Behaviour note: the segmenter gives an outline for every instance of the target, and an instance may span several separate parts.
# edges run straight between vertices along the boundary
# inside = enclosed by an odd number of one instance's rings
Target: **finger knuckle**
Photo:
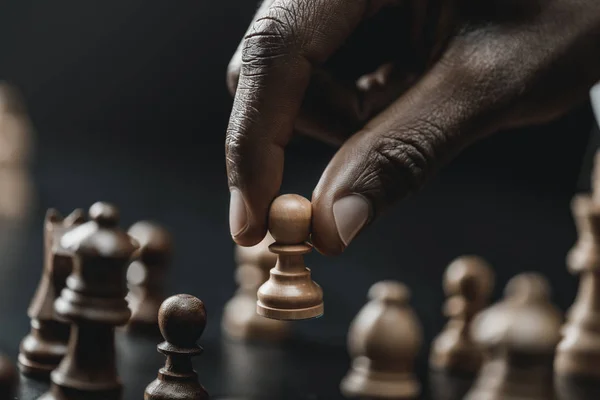
[[[403,128],[399,131],[393,132],[380,136],[372,148],[371,159],[363,176],[358,180],[358,184],[370,191],[375,191],[374,197],[383,199],[386,203],[390,203],[403,196],[420,188],[429,176],[440,156],[435,151],[439,146],[435,145],[437,140],[443,140],[444,134],[441,128],[430,122],[424,120],[411,124],[411,128]]]
[[[242,67],[251,68],[261,67],[275,59],[288,53],[293,43],[294,31],[292,27],[291,17],[292,13],[281,7],[271,7],[266,15],[256,20],[248,34],[244,38],[242,46]]]

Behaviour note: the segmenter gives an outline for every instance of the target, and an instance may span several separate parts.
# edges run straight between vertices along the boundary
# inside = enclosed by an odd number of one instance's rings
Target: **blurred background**
[[[86,208],[99,199],[115,202],[121,209],[123,227],[141,219],[153,219],[167,226],[175,238],[175,258],[168,284],[168,293],[191,293],[206,301],[209,314],[208,336],[218,336],[221,308],[235,291],[233,249],[228,226],[229,194],[225,175],[224,140],[232,100],[225,87],[225,69],[257,6],[253,1],[145,1],[123,0],[116,2],[9,0],[0,5],[0,80],[7,80],[22,91],[35,132],[35,148],[31,165],[32,201],[18,200],[19,205],[28,204],[28,217],[3,223],[3,250],[0,306],[7,332],[14,332],[14,339],[3,338],[5,350],[15,355],[14,345],[29,329],[25,312],[41,271],[43,214],[48,207],[55,207],[65,214],[78,207]],[[369,285],[383,279],[398,279],[412,289],[412,303],[422,321],[428,341],[442,328],[442,274],[449,261],[462,254],[480,254],[496,267],[496,299],[509,278],[522,271],[541,271],[552,283],[555,302],[565,310],[573,301],[578,280],[567,272],[564,257],[577,238],[568,203],[575,192],[588,189],[590,155],[595,149],[595,125],[588,104],[549,125],[498,134],[469,148],[427,185],[422,192],[405,200],[366,230],[342,256],[330,259],[313,253],[307,258],[315,279],[324,288],[326,307],[324,318],[295,324],[298,334],[318,341],[344,342],[348,324],[365,301]],[[309,139],[298,138],[287,150],[283,191],[309,196],[335,149]],[[3,199],[15,196],[8,185],[0,191]]]

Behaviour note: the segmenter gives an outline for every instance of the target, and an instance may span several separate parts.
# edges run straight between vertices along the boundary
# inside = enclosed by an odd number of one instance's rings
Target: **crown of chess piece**
[[[168,269],[172,259],[172,237],[166,229],[155,223],[148,221],[140,221],[131,226],[127,233],[139,244],[138,257],[130,265],[127,272],[127,277],[129,292],[127,298],[132,315],[126,328],[131,331],[160,335],[158,327],[158,311],[165,298],[164,293],[164,286]]]
[[[409,305],[410,292],[406,286],[398,282],[390,281],[383,281],[373,285],[369,291],[369,301],[360,311],[351,324],[348,333],[348,348],[352,361],[350,370],[341,383],[340,387],[343,394],[350,398],[407,399],[416,398],[420,392],[420,385],[413,371],[416,358],[422,343],[422,328],[415,314]]]
[[[19,378],[17,370],[11,360],[4,355],[0,355],[0,399],[7,400],[15,398],[15,393],[16,393],[19,381]]]
[[[225,305],[222,322],[222,329],[225,335],[231,339],[247,341],[280,341],[286,339],[289,335],[289,322],[262,317],[256,313],[257,291],[268,279],[270,270],[276,265],[277,255],[269,251],[269,246],[275,240],[268,234],[258,245],[250,247],[235,246],[235,259],[237,266],[235,277],[238,288],[233,298]]]
[[[31,157],[33,129],[20,91],[14,86],[6,82],[0,82],[0,167],[19,167],[28,164]]]
[[[471,340],[470,327],[473,317],[485,307],[492,293],[494,278],[493,270],[489,264],[480,257],[470,255],[457,258],[448,266],[444,276],[443,287],[448,298],[444,306],[444,315],[450,319],[444,329],[433,341],[430,357],[430,365],[432,369],[443,370],[468,374],[475,374],[479,370],[482,360],[481,349]]]
[[[55,311],[59,317],[71,323],[71,330],[67,353],[57,368],[51,374],[52,385],[50,391],[40,398],[47,400],[53,399],[68,400],[99,399],[108,400],[121,398],[122,385],[118,377],[115,359],[115,344],[114,331],[116,326],[125,325],[131,314],[126,301],[126,269],[131,256],[137,248],[137,243],[118,226],[119,215],[116,207],[107,203],[97,202],[89,210],[89,221],[65,233],[60,241],[61,246],[75,254],[77,261],[73,265],[73,270],[67,279],[67,285],[55,303]]]
[[[259,289],[257,295],[257,313],[264,317],[281,320],[297,320],[313,318],[321,316],[324,311],[323,296],[322,288],[311,279],[311,271],[305,266],[303,255],[311,251],[312,247],[308,242],[311,227],[312,207],[310,201],[303,197],[293,194],[281,195],[274,200],[271,206],[269,216],[269,230],[275,242],[269,246],[269,250],[279,256],[276,265],[270,272],[270,277]]]
[[[158,377],[146,387],[144,400],[164,400],[175,399],[198,400],[208,400],[209,396],[204,387],[199,383],[197,373],[194,371],[191,358],[202,353],[202,348],[196,344],[206,327],[207,315],[203,302],[194,296],[183,294],[179,294],[166,299],[160,307],[158,316],[160,329],[165,341],[157,346],[159,352],[163,353],[167,358],[165,366],[159,370]]]
[[[64,233],[82,224],[85,220],[83,210],[77,209],[64,218],[54,209],[49,209],[46,214],[44,226],[44,262],[41,279],[27,313],[31,320],[31,332],[21,341],[18,363],[19,368],[24,375],[40,379],[46,379],[50,377],[50,372],[56,368],[66,353],[70,329],[68,324],[57,319],[54,310],[54,303],[66,284],[66,280],[73,267],[73,254],[60,246],[60,239]]]
[[[593,183],[594,191],[592,196],[584,194],[575,196],[572,202],[572,211],[578,231],[578,240],[567,256],[567,264],[570,272],[580,276],[579,289],[575,300],[567,314],[567,321],[562,330],[563,337],[557,348],[554,367],[557,375],[580,377],[587,377],[594,380],[600,379],[600,242],[600,186],[599,182],[600,174],[598,170],[600,166],[599,154],[597,152]]]
[[[515,276],[506,286],[504,300],[488,308],[476,316],[472,325],[472,334],[474,339],[484,350],[487,356],[475,383],[464,400],[546,400],[555,398],[552,382],[553,369],[552,364],[555,348],[560,339],[560,327],[562,323],[562,314],[550,301],[550,288],[546,280],[541,275],[533,273],[526,273]]]

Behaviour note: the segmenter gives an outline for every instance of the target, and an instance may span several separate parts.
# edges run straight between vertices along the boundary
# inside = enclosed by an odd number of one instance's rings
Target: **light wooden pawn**
[[[548,283],[541,275],[533,273],[525,273],[516,276],[507,284],[504,300],[492,306],[476,316],[472,326],[472,335],[475,342],[483,348],[486,353],[486,358],[476,381],[464,400],[551,400],[555,398],[552,383],[552,361],[555,347],[560,339],[560,328],[562,321],[562,314],[550,301],[550,289]]]
[[[351,368],[341,383],[341,391],[346,397],[353,398],[403,399],[412,399],[419,395],[421,386],[414,373],[414,364],[422,343],[422,328],[415,314],[409,305],[410,292],[406,286],[398,282],[390,281],[381,281],[370,288],[368,296],[370,300],[360,311],[351,324],[348,335],[348,348],[352,361]]]
[[[312,247],[308,242],[311,228],[312,208],[310,201],[303,197],[293,194],[281,195],[274,200],[270,208],[269,219],[269,230],[276,242],[269,246],[269,250],[279,256],[276,265],[270,272],[270,278],[259,289],[257,295],[257,313],[264,317],[281,320],[298,320],[314,318],[322,315],[324,311],[322,288],[311,279],[311,271],[305,266],[303,255],[311,251]]]
[[[484,308],[488,301],[493,288],[494,275],[491,266],[479,256],[469,255],[456,258],[448,267],[444,276],[444,290],[448,298],[444,306],[444,315],[450,319],[442,332],[433,341],[430,357],[430,365],[432,369],[470,374],[475,374],[479,370],[482,360],[482,351],[473,341],[470,332],[471,321],[475,315]]]

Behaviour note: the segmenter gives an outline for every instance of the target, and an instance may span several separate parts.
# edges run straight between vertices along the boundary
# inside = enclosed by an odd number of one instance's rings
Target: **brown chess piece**
[[[258,290],[257,311],[259,315],[269,318],[283,320],[297,320],[313,318],[321,316],[324,310],[322,289],[311,278],[311,271],[305,266],[303,255],[311,251],[312,247],[308,242],[310,232],[312,213],[312,206],[309,200],[298,195],[289,194],[280,196],[274,200],[271,206],[269,216],[269,230],[276,242],[269,246],[270,251],[278,255],[277,265],[270,271],[270,278]]]
[[[98,202],[91,206],[89,213],[90,220],[66,233],[61,240],[61,246],[74,253],[77,258],[71,274],[67,280],[67,285],[55,303],[55,312],[63,319],[71,322],[71,330],[68,351],[58,367],[51,374],[51,390],[40,398],[44,400],[116,400],[121,398],[122,385],[118,377],[115,356],[115,327],[123,325],[127,322],[131,314],[126,301],[126,269],[131,256],[137,248],[137,243],[118,226],[119,217],[117,208],[107,203]]]
[[[129,292],[127,298],[132,315],[126,328],[131,331],[153,334],[160,334],[158,327],[158,311],[165,298],[164,293],[164,288],[167,272],[172,259],[172,238],[167,230],[155,223],[147,221],[140,221],[130,227],[128,234],[139,243],[138,257],[130,265],[127,272],[127,277]]]
[[[556,374],[560,376],[585,377],[595,380],[600,380],[600,200],[599,196],[600,188],[597,181],[599,177],[598,170],[600,163],[597,154],[594,190],[594,196],[584,195],[579,195],[574,198],[572,204],[572,210],[579,236],[578,241],[569,253],[567,259],[567,264],[571,273],[580,275],[579,289],[574,303],[567,313],[567,321],[562,330],[563,337],[557,348],[554,366]]]
[[[44,265],[41,279],[28,311],[28,315],[31,319],[31,331],[21,342],[18,363],[19,368],[24,375],[34,378],[48,379],[50,372],[56,368],[66,353],[70,329],[69,325],[63,321],[59,321],[54,311],[54,302],[66,284],[66,280],[73,268],[73,254],[69,251],[60,246],[60,239],[64,233],[83,223],[85,219],[82,210],[77,209],[64,219],[55,209],[49,209],[46,214],[44,226]]]
[[[277,261],[277,255],[270,252],[268,247],[274,240],[268,233],[264,240],[255,246],[249,247],[236,246],[235,259],[237,266],[235,277],[238,285],[238,289],[233,298],[225,305],[222,322],[222,329],[224,334],[231,339],[251,341],[281,341],[289,336],[289,324],[285,321],[267,318],[256,313],[257,291],[269,278],[269,272],[275,265]]]
[[[17,370],[11,360],[4,355],[0,355],[0,400],[11,400],[15,398],[15,395],[19,381]]]
[[[481,349],[472,341],[470,330],[471,321],[476,314],[484,308],[488,301],[492,291],[494,278],[492,269],[486,261],[476,256],[462,256],[453,261],[448,267],[444,276],[444,290],[448,298],[444,307],[444,314],[450,319],[441,334],[433,341],[430,357],[430,367],[435,370],[449,371],[464,374],[476,374],[481,365],[482,359]]]
[[[382,281],[372,286],[369,291],[369,301],[360,311],[351,324],[348,334],[348,348],[352,361],[351,369],[340,384],[343,395],[352,398],[409,399],[416,398],[420,392],[420,385],[413,371],[416,357],[420,349],[422,341],[422,328],[414,312],[409,306],[409,289],[401,283],[390,281]]]
[[[487,356],[475,383],[464,400],[554,400],[552,364],[555,348],[560,338],[560,328],[562,321],[562,313],[550,303],[550,289],[546,280],[540,274],[526,273],[515,276],[505,288],[505,299],[483,311],[475,317],[472,327],[472,337],[484,350]]]
[[[158,317],[160,329],[165,341],[158,345],[158,350],[167,357],[166,365],[159,370],[158,377],[146,387],[144,400],[168,400],[175,399],[198,400],[208,400],[209,396],[205,389],[198,381],[197,373],[193,369],[191,358],[202,353],[202,348],[196,344],[205,329],[207,318],[206,312],[203,302],[191,295],[180,294],[169,298],[161,305]]]

